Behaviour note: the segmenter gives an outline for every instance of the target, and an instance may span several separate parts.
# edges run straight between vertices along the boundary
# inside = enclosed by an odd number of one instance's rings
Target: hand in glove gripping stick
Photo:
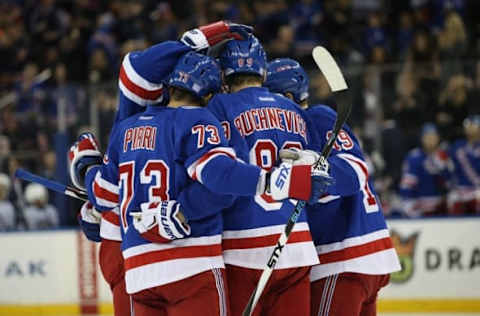
[[[311,173],[312,181],[311,196],[307,201],[310,205],[316,203],[321,196],[326,192],[329,186],[335,183],[335,181],[329,174],[329,165],[327,160],[320,156],[317,152],[310,150],[302,150],[295,148],[288,149],[280,150],[280,157],[284,163],[290,163],[294,166],[302,166],[307,165],[311,166]]]

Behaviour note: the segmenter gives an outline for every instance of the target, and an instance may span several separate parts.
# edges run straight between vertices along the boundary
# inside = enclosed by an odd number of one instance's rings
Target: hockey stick
[[[262,273],[256,288],[251,295],[248,303],[243,312],[243,316],[251,316],[256,305],[272,273],[282,251],[287,242],[297,220],[306,204],[306,201],[298,201],[293,212],[289,218],[284,230],[281,234],[274,249],[267,262],[267,266]],[[329,52],[321,46],[318,46],[313,49],[312,54],[314,60],[326,79],[333,93],[334,92],[347,91],[348,87],[344,78],[337,64]],[[343,125],[350,114],[351,104],[344,102],[338,102],[336,121],[333,128],[333,132],[322,150],[320,159],[315,164],[313,168],[319,167],[321,161],[327,159],[330,154],[336,139]]]
[[[17,169],[15,172],[15,176],[26,181],[33,182],[42,185],[51,190],[83,201],[88,201],[88,197],[86,192],[73,187],[62,184],[56,181],[45,178],[31,173],[23,169]]]

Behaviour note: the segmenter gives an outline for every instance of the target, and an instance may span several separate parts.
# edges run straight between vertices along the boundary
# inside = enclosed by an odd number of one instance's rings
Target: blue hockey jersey
[[[120,222],[122,229],[122,248],[125,261],[127,292],[132,293],[148,288],[176,281],[210,269],[223,267],[221,244],[222,216],[218,211],[225,206],[221,199],[202,199],[206,204],[202,205],[211,216],[204,219],[205,213],[197,221],[194,214],[190,216],[191,237],[165,244],[156,244],[142,238],[132,224],[131,212],[140,211],[140,203],[156,200],[169,200],[178,199],[182,203],[182,191],[192,184],[193,179],[203,184],[212,191],[223,194],[248,195],[255,195],[261,168],[237,162],[234,150],[228,147],[219,123],[207,109],[187,107],[177,108],[150,106],[145,112],[137,114],[118,123],[112,133],[110,140],[110,144],[104,164],[90,169],[86,176],[87,191],[90,199],[99,210],[108,210],[119,204]],[[217,209],[216,213],[207,209]],[[186,196],[187,201],[193,197]]]
[[[141,51],[134,51],[127,54],[123,59],[119,74],[119,99],[118,108],[116,113],[114,129],[117,123],[137,113],[144,111],[146,105],[166,102],[166,90],[163,83],[167,79],[180,57],[192,48],[176,41],[168,41],[153,46]],[[100,234],[103,239],[121,241],[119,214],[118,208],[116,207],[110,210],[102,212],[102,219],[100,227]],[[199,188],[193,188],[193,193]]]
[[[453,187],[452,191],[449,195],[449,204],[452,205],[458,202],[465,202],[478,199],[477,192],[480,187],[480,143],[471,144],[464,140],[459,140],[452,145],[450,151],[450,156],[453,163],[453,168],[452,181]]]
[[[333,162],[339,166],[347,163],[349,167],[343,165],[342,172],[337,174],[336,181],[343,181],[338,177],[345,176],[349,179],[348,173],[354,174],[357,179],[352,188],[352,194],[328,195],[321,198],[318,203],[307,207],[308,221],[319,258],[320,264],[311,268],[311,280],[315,281],[330,275],[345,272],[353,272],[369,274],[386,274],[400,269],[398,258],[391,242],[388,229],[382,213],[381,206],[373,188],[363,154],[358,141],[348,126],[344,126],[338,137],[329,160],[331,167]],[[321,137],[315,141],[320,147],[324,145],[330,134],[337,115],[331,108],[321,105],[319,106],[311,106],[306,112],[312,125],[309,127],[316,130],[316,137]]]
[[[435,212],[444,203],[450,174],[448,169],[449,161],[447,152],[441,149],[431,154],[427,154],[420,148],[416,148],[409,152],[403,163],[403,170],[399,193],[403,200],[402,204],[404,212],[410,216],[421,216],[419,215]]]
[[[230,145],[234,148],[239,159],[260,167],[265,170],[269,170],[276,164],[279,150],[283,148],[294,147],[305,148],[311,141],[311,137],[308,132],[306,120],[302,111],[298,106],[282,96],[270,93],[266,88],[256,87],[249,87],[232,94],[218,94],[210,101],[208,108],[220,121]],[[225,263],[253,269],[263,269],[266,262],[295,205],[295,201],[291,200],[280,202],[275,201],[269,196],[265,194],[257,197],[238,197],[232,207],[225,210],[224,215],[223,251]],[[302,212],[278,263],[276,269],[306,266],[318,263],[306,220],[306,216]],[[232,179],[233,182],[241,179]]]

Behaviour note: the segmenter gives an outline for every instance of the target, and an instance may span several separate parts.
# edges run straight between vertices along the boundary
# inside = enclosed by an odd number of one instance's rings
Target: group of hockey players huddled
[[[300,215],[274,270],[254,310],[252,315],[375,315],[377,292],[388,283],[390,272],[399,271],[400,267],[358,140],[347,125],[343,126],[330,157],[314,167],[335,123],[336,113],[325,106],[308,104],[308,77],[298,62],[284,57],[268,62],[264,49],[249,26],[220,21],[188,31],[177,41],[164,42],[141,51],[129,52],[122,62],[119,81],[119,105],[106,153],[100,153],[94,134],[82,134],[70,150],[70,174],[73,185],[88,192],[89,201],[83,205],[79,216],[82,229],[89,239],[100,243],[100,268],[113,293],[115,315],[241,315],[298,200],[307,201],[307,207]]]

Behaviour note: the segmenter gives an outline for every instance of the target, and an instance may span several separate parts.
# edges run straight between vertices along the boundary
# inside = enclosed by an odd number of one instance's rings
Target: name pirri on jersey
[[[306,123],[298,112],[293,111],[276,107],[268,107],[266,108],[253,108],[240,113],[239,115],[235,117],[234,122],[236,128],[243,137],[251,135],[256,131],[276,130],[285,131],[300,135],[307,143],[306,127]],[[224,121],[222,125],[229,123]],[[227,137],[229,136],[227,132]]]
[[[132,128],[128,128],[124,133],[123,152],[127,152],[128,149],[132,151],[142,149],[154,151],[155,149],[155,142],[157,131],[157,127],[150,126],[146,125]]]

